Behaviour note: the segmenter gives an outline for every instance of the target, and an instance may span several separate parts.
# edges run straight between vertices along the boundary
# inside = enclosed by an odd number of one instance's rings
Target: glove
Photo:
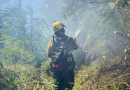
[[[74,37],[73,38],[76,42],[76,37]]]

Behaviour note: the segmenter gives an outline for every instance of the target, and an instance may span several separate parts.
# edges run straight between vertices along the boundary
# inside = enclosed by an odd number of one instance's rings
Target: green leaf
[[[113,3],[116,4],[120,3],[119,2],[119,0],[117,0]]]
[[[95,75],[95,82],[97,79],[97,75]]]

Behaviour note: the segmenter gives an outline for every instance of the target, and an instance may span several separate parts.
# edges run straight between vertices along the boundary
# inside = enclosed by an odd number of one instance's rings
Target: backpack
[[[66,38],[62,39],[64,40],[58,41],[56,44],[54,41],[54,35],[53,37],[53,53],[51,57],[51,60],[50,65],[52,70],[55,71],[71,70],[73,70],[75,66],[74,60],[72,55],[73,54],[69,55],[67,50],[64,44],[65,44]]]

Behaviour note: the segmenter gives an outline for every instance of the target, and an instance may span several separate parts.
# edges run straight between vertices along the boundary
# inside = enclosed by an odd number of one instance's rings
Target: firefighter
[[[73,57],[72,52],[78,48],[78,46],[76,42],[75,38],[73,38],[69,36],[65,35],[65,28],[64,30],[65,25],[58,21],[56,22],[54,22],[52,26],[55,36],[53,34],[53,39],[51,40],[50,41],[48,45],[48,57],[52,58],[51,59],[50,64],[50,66],[54,74],[54,82],[57,87],[55,87],[55,90],[63,90],[67,89],[72,90],[72,89],[74,85],[74,73],[75,63]]]

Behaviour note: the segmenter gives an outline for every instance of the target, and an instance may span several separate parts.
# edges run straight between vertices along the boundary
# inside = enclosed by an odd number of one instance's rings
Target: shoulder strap
[[[55,43],[54,38],[54,34],[53,37],[53,46],[52,49],[54,53],[54,45]]]

